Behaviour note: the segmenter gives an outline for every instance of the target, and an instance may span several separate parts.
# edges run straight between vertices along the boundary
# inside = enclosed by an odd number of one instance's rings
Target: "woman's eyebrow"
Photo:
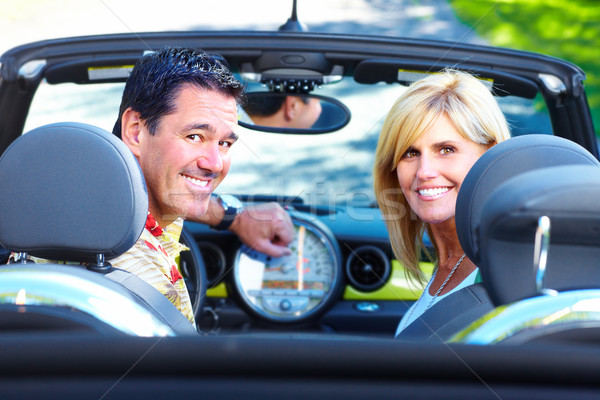
[[[450,140],[446,140],[448,141],[443,141],[434,143],[432,146],[432,148],[439,149],[449,146],[456,147],[458,146],[458,142]]]
[[[446,146],[451,145],[455,146],[457,142],[452,140],[448,140],[444,141],[438,142],[433,145],[437,146]]]

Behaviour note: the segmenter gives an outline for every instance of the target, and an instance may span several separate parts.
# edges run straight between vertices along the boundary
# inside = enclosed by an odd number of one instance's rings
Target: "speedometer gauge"
[[[326,310],[334,298],[338,295],[341,284],[341,265],[339,248],[332,235],[326,227],[313,221],[304,220],[295,215],[292,218],[295,230],[295,239],[289,247],[292,252],[289,256],[275,258],[265,255],[245,246],[241,247],[237,254],[234,269],[234,285],[244,305],[258,318],[277,323],[289,323],[304,322]]]

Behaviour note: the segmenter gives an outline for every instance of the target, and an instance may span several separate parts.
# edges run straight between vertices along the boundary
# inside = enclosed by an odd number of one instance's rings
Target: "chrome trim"
[[[556,295],[557,292],[551,289],[544,289],[544,281],[548,254],[550,242],[550,236],[551,222],[549,217],[545,216],[541,216],[538,220],[538,225],[535,236],[534,255],[534,269],[536,288],[538,294]]]
[[[27,264],[27,262],[28,254],[25,252],[19,252],[18,254],[17,252],[16,260],[17,262],[23,264]]]
[[[37,305],[64,307],[88,314],[99,320],[128,335],[141,336],[175,336],[173,330],[139,302],[134,296],[121,286],[100,274],[92,272],[73,266],[63,266],[52,264],[13,264],[0,268],[0,304]]]
[[[546,88],[548,90],[554,94],[560,94],[566,92],[566,86],[562,80],[558,77],[554,75],[539,73],[538,76]]]
[[[97,254],[96,258],[96,262],[98,266],[103,267],[101,266],[105,266],[105,258],[104,254]]]
[[[20,67],[18,72],[18,76],[27,80],[34,79],[38,78],[41,74],[47,63],[47,61],[43,59],[37,59],[35,60],[31,60],[27,62]]]
[[[531,338],[553,331],[559,331],[566,328],[572,329],[574,325],[581,326],[593,326],[600,327],[600,289],[589,289],[560,292],[553,296],[545,295],[532,298],[499,307],[484,316],[451,338],[449,342],[480,345],[495,344],[505,341],[518,334],[528,333]]]

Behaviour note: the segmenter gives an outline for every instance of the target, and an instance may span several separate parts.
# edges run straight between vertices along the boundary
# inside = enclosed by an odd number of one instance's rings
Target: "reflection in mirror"
[[[247,93],[247,102],[239,109],[239,125],[252,129],[270,132],[287,133],[323,133],[337,130],[348,124],[350,117],[349,109],[335,99],[314,95],[292,94],[264,92]]]

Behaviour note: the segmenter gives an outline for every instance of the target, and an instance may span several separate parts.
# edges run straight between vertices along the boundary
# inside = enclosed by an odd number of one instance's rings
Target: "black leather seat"
[[[505,182],[492,192],[484,202],[484,207],[479,226],[480,270],[487,289],[494,304],[502,305],[542,294],[536,287],[536,273],[533,263],[536,231],[540,217],[547,216],[550,222],[550,239],[543,288],[559,291],[600,288],[600,271],[598,265],[600,258],[600,166],[572,165],[539,169],[519,175]]]
[[[595,238],[594,218],[598,207],[597,182],[600,178],[600,162],[584,148],[570,141],[557,137],[541,135],[530,135],[511,139],[492,148],[477,161],[465,179],[457,201],[456,220],[458,236],[467,255],[479,266],[484,284],[494,304],[500,305],[536,295],[533,264],[534,241],[538,218],[543,215],[550,216],[553,225],[546,281],[547,287],[562,290],[573,288],[595,287],[600,280],[591,278],[600,274],[593,273],[595,261],[600,256],[600,252],[590,246]]]
[[[123,295],[170,327],[175,334],[195,334],[196,330],[174,305],[153,287],[132,274],[111,268],[109,260],[125,252],[133,246],[144,229],[148,207],[148,198],[143,176],[135,158],[128,148],[112,134],[94,126],[78,123],[59,123],[43,126],[25,134],[12,143],[0,159],[0,244],[14,253],[23,253],[40,258],[87,264],[89,269],[97,272],[86,271],[84,267],[72,266],[78,279],[88,279],[95,284],[101,282],[110,290]],[[4,267],[3,273],[29,269],[41,274],[51,271],[57,274],[65,274],[65,267],[52,264],[39,264],[35,268],[19,263]]]
[[[456,211],[456,227],[458,236],[464,251],[469,259],[479,266],[481,253],[478,244],[478,232],[481,215],[484,205],[484,201],[494,189],[507,180],[521,173],[547,167],[573,165],[589,165],[596,166],[600,165],[597,159],[583,147],[573,142],[563,138],[547,135],[525,135],[512,138],[493,147],[482,155],[479,160],[475,163],[463,181],[457,200]]]

